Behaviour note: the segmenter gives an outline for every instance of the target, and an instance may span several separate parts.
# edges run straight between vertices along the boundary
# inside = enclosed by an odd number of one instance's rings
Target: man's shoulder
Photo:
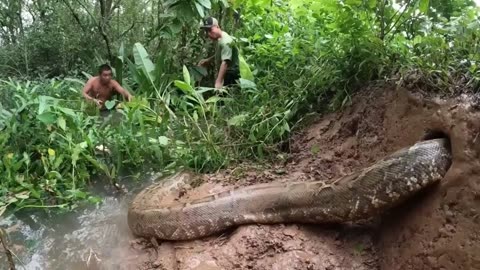
[[[98,76],[94,76],[90,77],[87,81],[87,84],[93,85],[97,84],[99,80]]]
[[[93,76],[89,78],[88,81],[89,82],[98,82],[99,80],[99,76]]]
[[[110,86],[113,87],[117,87],[121,85],[114,79],[111,79],[110,82]]]
[[[231,35],[224,31],[222,31],[222,35],[221,42],[219,43],[223,44],[228,45],[234,42],[235,38],[231,36]]]

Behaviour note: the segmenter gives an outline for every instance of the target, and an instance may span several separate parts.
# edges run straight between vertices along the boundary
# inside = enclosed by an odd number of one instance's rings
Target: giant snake
[[[449,140],[442,138],[423,141],[397,151],[372,165],[357,172],[337,179],[328,183],[323,180],[308,182],[276,183],[260,184],[226,191],[184,203],[172,202],[162,205],[161,202],[164,197],[178,191],[184,186],[190,184],[191,177],[179,175],[167,181],[156,183],[146,188],[135,196],[128,211],[128,225],[135,235],[147,238],[153,237],[164,240],[188,240],[201,238],[222,232],[229,228],[245,224],[308,223],[334,223],[356,221],[370,218],[396,206],[426,187],[442,179],[452,164]]]

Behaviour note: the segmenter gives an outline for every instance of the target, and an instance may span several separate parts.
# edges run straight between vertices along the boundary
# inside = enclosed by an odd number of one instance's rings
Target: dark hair
[[[100,74],[104,71],[112,71],[112,69],[108,64],[104,64],[100,66],[99,69],[99,74]]]

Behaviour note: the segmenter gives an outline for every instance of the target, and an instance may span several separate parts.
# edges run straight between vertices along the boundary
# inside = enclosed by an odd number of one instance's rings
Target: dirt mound
[[[337,178],[369,165],[392,152],[411,145],[424,138],[447,135],[451,140],[454,160],[452,166],[444,180],[438,185],[387,214],[379,225],[373,222],[362,224],[333,227],[298,225],[249,225],[227,232],[222,235],[196,241],[173,243],[177,259],[159,253],[163,260],[170,258],[170,263],[156,261],[156,253],[152,252],[149,260],[140,265],[144,269],[162,269],[162,265],[171,270],[175,264],[178,269],[386,269],[480,269],[480,236],[476,231],[480,218],[480,196],[479,161],[480,145],[477,141],[480,130],[479,115],[465,98],[461,97],[446,101],[411,93],[405,90],[382,84],[367,88],[354,97],[352,105],[340,112],[323,116],[307,128],[293,136],[290,153],[287,162],[266,168],[247,166],[224,171],[217,174],[204,176],[205,183],[185,196],[190,196],[221,191],[232,185],[239,186],[271,181],[286,182]]]

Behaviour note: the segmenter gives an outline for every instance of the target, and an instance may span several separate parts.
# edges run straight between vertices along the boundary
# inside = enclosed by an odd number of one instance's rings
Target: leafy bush
[[[373,80],[400,77],[400,82],[412,87],[453,94],[465,91],[478,91],[480,74],[478,45],[479,13],[470,1],[400,1],[395,7],[390,1],[332,0],[324,1],[302,0],[252,0],[232,1],[216,0],[126,1],[106,12],[93,5],[73,4],[68,1],[52,2],[48,9],[27,4],[37,19],[30,25],[8,22],[1,33],[0,72],[17,78],[0,81],[0,145],[0,172],[5,176],[0,185],[0,214],[9,206],[16,209],[27,207],[71,207],[82,201],[98,201],[84,190],[93,175],[102,174],[113,182],[123,170],[137,171],[145,165],[163,169],[185,166],[201,172],[211,172],[235,162],[275,157],[293,130],[306,114],[336,109],[348,103],[352,92]],[[220,90],[211,88],[214,71],[196,67],[197,60],[211,55],[213,46],[205,40],[198,28],[200,17],[215,15],[225,30],[234,36],[241,53],[241,78],[238,86]],[[105,62],[111,63],[118,81],[137,97],[131,102],[124,103],[109,119],[101,117],[94,107],[84,102],[79,92],[85,78],[77,79],[80,74],[87,75],[96,65]],[[13,15],[21,5],[0,6],[1,11],[13,9]],[[71,15],[82,29],[79,33],[70,23]],[[58,41],[57,33],[65,33],[65,40]],[[142,14],[144,23],[137,23],[137,14]]]

